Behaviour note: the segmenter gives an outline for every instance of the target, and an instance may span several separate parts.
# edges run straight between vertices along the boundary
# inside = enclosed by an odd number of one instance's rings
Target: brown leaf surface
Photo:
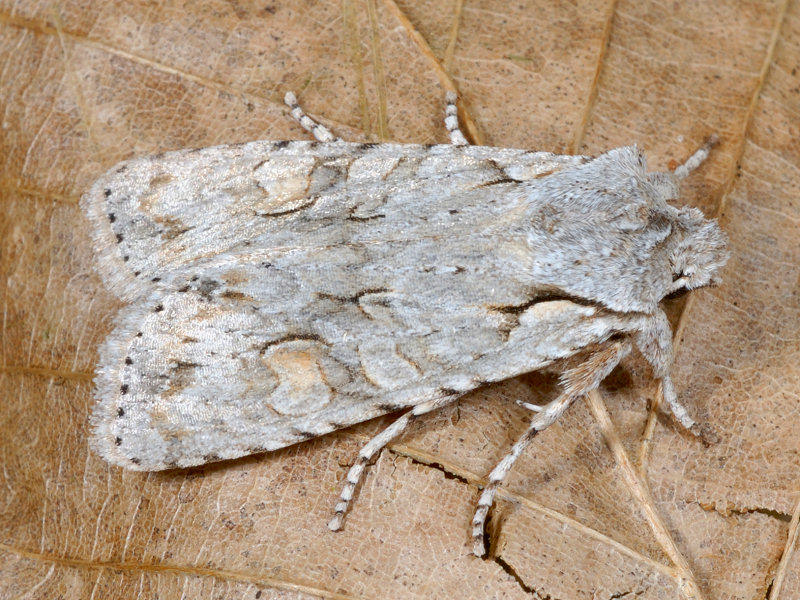
[[[800,559],[798,555],[800,424],[800,175],[800,4],[776,1],[694,3],[413,0],[129,2],[0,0],[0,82],[2,166],[0,433],[0,596],[15,598],[313,598],[675,598],[693,591],[707,598],[800,598]],[[555,393],[552,380],[535,374],[476,391],[453,407],[431,415],[385,452],[370,470],[342,533],[324,528],[346,469],[365,439],[387,423],[386,418],[274,453],[187,471],[145,474],[110,467],[87,449],[87,426],[97,345],[110,330],[118,306],[92,270],[87,224],[76,205],[81,194],[102,172],[122,158],[169,149],[262,139],[306,138],[279,101],[286,89],[296,90],[306,109],[350,139],[444,142],[442,89],[457,89],[463,98],[462,119],[475,140],[495,145],[590,153],[635,142],[646,148],[652,169],[686,157],[712,131],[723,139],[710,161],[684,184],[684,200],[720,217],[734,253],[720,286],[671,305],[678,349],[674,375],[682,400],[696,419],[715,428],[719,441],[705,446],[658,408],[650,371],[635,356],[614,372],[598,397],[575,406],[531,447],[503,487],[490,524],[491,550],[486,561],[469,555],[468,524],[484,477],[525,428],[528,415],[513,399],[539,400]]]

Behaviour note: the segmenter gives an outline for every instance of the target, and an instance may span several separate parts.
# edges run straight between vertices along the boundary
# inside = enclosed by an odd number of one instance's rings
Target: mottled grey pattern
[[[120,313],[119,326],[103,349],[97,445],[111,462],[148,469],[197,464],[283,446],[428,399],[445,389],[462,393],[481,384],[536,369],[630,328],[627,312],[654,312],[658,301],[671,290],[686,247],[722,244],[718,229],[692,210],[669,207],[647,174],[641,154],[633,147],[616,149],[595,159],[480,147],[255,142],[137,159],[109,171],[83,200],[95,224],[95,238],[105,277],[123,298],[140,298]],[[306,369],[297,371],[299,359],[310,361]]]

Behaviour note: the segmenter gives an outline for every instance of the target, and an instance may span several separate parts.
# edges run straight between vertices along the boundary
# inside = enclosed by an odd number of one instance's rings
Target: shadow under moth
[[[147,471],[187,467],[281,448],[394,411],[407,411],[362,448],[346,479],[329,528],[338,530],[367,463],[415,418],[447,404],[479,386],[571,360],[561,373],[561,395],[544,407],[533,407],[529,428],[488,477],[472,523],[473,553],[484,555],[483,528],[498,485],[535,435],[555,421],[574,400],[595,389],[634,345],[649,362],[675,417],[688,429],[694,423],[676,397],[670,374],[672,355],[671,330],[659,302],[670,294],[712,284],[728,257],[725,234],[698,210],[666,203],[679,197],[678,182],[707,157],[712,139],[673,173],[647,172],[644,155],[635,147],[621,147],[594,157],[468,145],[458,126],[455,95],[449,93],[445,121],[452,143],[439,145],[347,143],[305,115],[290,92],[285,98],[293,115],[318,141],[264,141],[171,152],[122,162],[103,175],[80,201],[91,223],[98,270],[108,288],[126,302],[99,353],[91,447],[113,465]]]

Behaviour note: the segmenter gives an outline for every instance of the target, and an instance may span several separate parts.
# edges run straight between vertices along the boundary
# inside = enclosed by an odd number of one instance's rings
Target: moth
[[[643,152],[630,145],[593,157],[468,145],[458,126],[455,95],[448,93],[445,122],[452,143],[439,145],[347,143],[307,116],[290,93],[285,98],[293,116],[317,141],[265,141],[172,152],[122,162],[103,175],[80,201],[91,224],[99,274],[109,289],[126,302],[99,353],[91,447],[108,462],[130,469],[148,471],[187,467],[281,448],[395,411],[407,411],[362,448],[348,473],[329,528],[339,529],[367,463],[417,417],[446,405],[478,386],[571,361],[562,371],[560,396],[543,407],[534,407],[529,428],[489,476],[472,523],[473,551],[484,555],[483,528],[498,485],[535,435],[555,421],[574,400],[596,388],[634,345],[649,362],[675,417],[688,429],[694,423],[676,397],[670,374],[672,357],[671,330],[659,302],[671,294],[713,284],[728,257],[724,233],[696,209],[668,204],[679,197],[678,182],[707,157],[712,139],[674,172],[648,172]]]

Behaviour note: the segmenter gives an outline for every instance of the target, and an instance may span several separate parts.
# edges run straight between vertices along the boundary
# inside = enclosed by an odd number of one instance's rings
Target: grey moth
[[[710,142],[673,173],[648,172],[642,151],[622,146],[595,157],[467,145],[458,127],[454,97],[449,94],[446,123],[453,143],[437,145],[347,143],[304,114],[291,94],[286,95],[293,115],[318,141],[264,141],[172,152],[122,162],[103,175],[81,199],[90,223],[99,272],[108,288],[126,302],[99,354],[91,446],[111,464],[146,471],[186,467],[277,449],[394,411],[407,411],[363,448],[348,474],[329,528],[338,530],[368,461],[417,417],[449,403],[476,387],[572,360],[573,366],[562,371],[560,397],[533,412],[530,427],[489,477],[472,524],[475,554],[483,554],[483,526],[497,487],[534,435],[555,421],[572,401],[595,388],[633,346],[649,361],[676,418],[687,428],[694,423],[677,399],[670,379],[671,331],[659,303],[668,295],[714,283],[727,258],[725,234],[696,209],[668,204],[679,197],[678,182],[707,157]]]

